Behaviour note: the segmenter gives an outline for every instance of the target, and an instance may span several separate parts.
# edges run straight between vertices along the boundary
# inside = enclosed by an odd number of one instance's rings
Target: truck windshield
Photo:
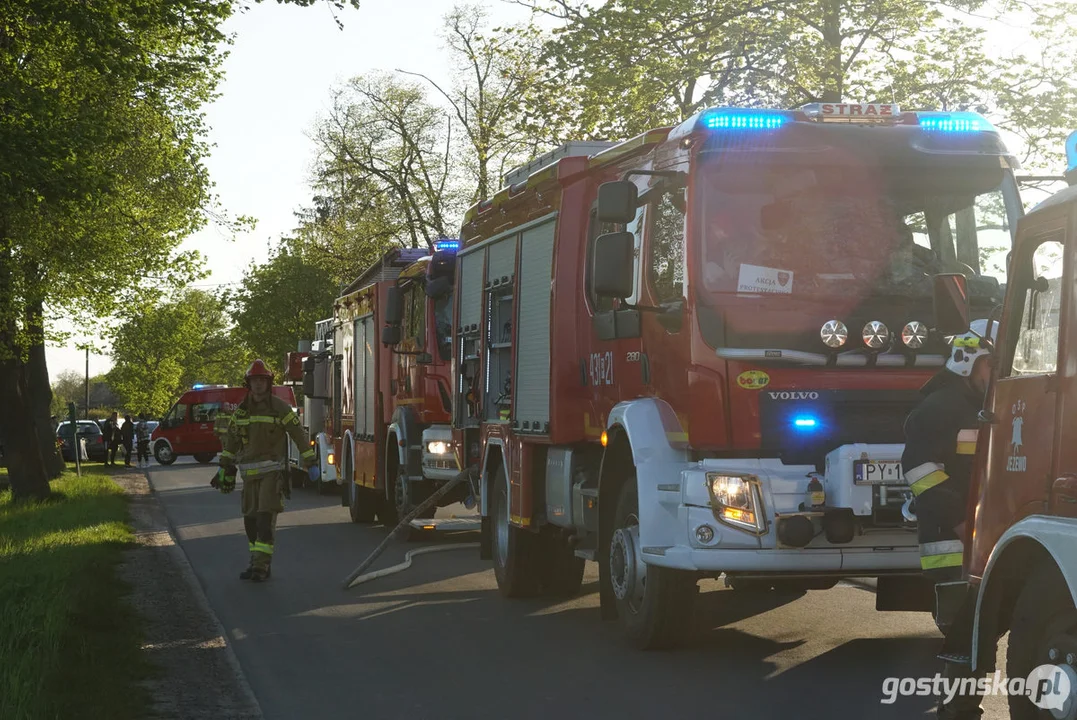
[[[929,181],[926,170],[899,168],[880,173],[840,165],[760,163],[714,163],[704,168],[698,183],[697,205],[700,215],[702,285],[708,293],[769,294],[794,296],[868,295],[930,296],[934,274],[954,271],[968,276],[971,295],[1001,301],[1007,258],[1012,242],[1011,212],[1007,214],[1007,198],[1017,195],[1004,193],[1002,172],[941,187],[937,175]]]

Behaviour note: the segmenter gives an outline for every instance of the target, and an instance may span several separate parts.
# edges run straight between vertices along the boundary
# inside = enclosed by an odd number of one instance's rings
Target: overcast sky
[[[326,5],[303,8],[266,1],[230,19],[225,28],[236,37],[224,66],[225,76],[220,88],[221,97],[207,109],[210,142],[216,145],[207,163],[221,205],[230,215],[251,215],[259,221],[254,231],[232,241],[213,225],[188,239],[183,247],[198,249],[207,259],[212,275],[197,284],[201,286],[238,282],[252,260],[261,260],[275,240],[295,227],[294,211],[309,201],[308,173],[314,149],[308,135],[318,114],[327,110],[330,88],[356,75],[375,70],[403,69],[421,71],[440,82],[446,78],[439,32],[442,18],[453,6],[453,0],[363,0],[361,9],[341,12],[344,30],[338,30]],[[48,347],[49,374],[54,378],[64,370],[84,371],[84,353],[76,349],[77,337],[64,348]],[[526,20],[527,10],[498,0],[485,0],[493,22],[503,24]],[[107,355],[90,355],[90,375],[107,371],[112,365]],[[995,35],[1012,43],[1023,33],[1017,28],[995,30]]]

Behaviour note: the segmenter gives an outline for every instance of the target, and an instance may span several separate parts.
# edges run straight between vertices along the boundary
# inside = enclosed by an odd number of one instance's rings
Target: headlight
[[[839,320],[830,320],[823,325],[820,331],[820,338],[827,347],[836,349],[845,345],[848,335],[848,330],[846,325]]]
[[[928,335],[928,329],[926,325],[918,321],[912,321],[905,325],[901,334],[901,338],[904,345],[910,349],[920,349],[926,342]]]
[[[881,350],[885,348],[889,342],[890,338],[890,332],[886,325],[879,321],[871,321],[866,324],[862,330],[862,338],[864,343],[869,349],[876,350]]]
[[[335,457],[333,453],[329,453],[327,456],[327,462],[329,465],[333,465],[335,461]]]
[[[428,453],[437,455],[446,454],[449,450],[448,443],[441,441],[435,441],[428,443],[427,448]]]
[[[765,534],[767,525],[763,513],[762,501],[758,483],[755,478],[707,473],[707,484],[711,500],[712,510],[716,519],[731,526],[758,534]]]

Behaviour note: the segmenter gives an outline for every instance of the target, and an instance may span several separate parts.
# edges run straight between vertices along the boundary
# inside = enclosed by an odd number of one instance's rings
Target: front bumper
[[[856,530],[849,542],[831,543],[821,530],[803,547],[789,547],[778,540],[779,521],[802,512],[813,467],[783,465],[778,459],[704,460],[680,468],[679,483],[669,483],[669,476],[639,479],[657,490],[652,493],[654,512],[644,512],[641,521],[643,561],[653,565],[700,572],[819,574],[859,577],[898,573],[921,573],[919,551],[915,528],[875,526],[870,507],[857,504],[862,485],[854,485],[850,469],[843,467],[846,458],[866,455],[877,461],[900,459],[901,445],[858,445],[839,448],[822,482],[826,488],[827,507],[845,507],[855,517]],[[708,473],[749,475],[758,480],[762,507],[756,510],[767,520],[763,530],[751,531],[716,519],[706,482]],[[648,517],[666,527],[645,528]],[[701,541],[699,528],[710,528],[702,533],[708,542]],[[649,501],[641,494],[641,504]]]

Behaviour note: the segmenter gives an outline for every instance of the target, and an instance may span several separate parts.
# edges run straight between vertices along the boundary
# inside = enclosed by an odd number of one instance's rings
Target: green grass
[[[124,549],[132,546],[133,537],[127,522],[126,500],[119,487],[110,481],[102,465],[83,467],[83,478],[76,478],[73,469],[51,484],[55,497],[46,503],[12,504],[10,490],[0,491],[0,714],[4,719],[70,718],[133,718],[145,715],[149,703],[136,683],[151,672],[141,652],[139,620],[125,598],[127,589],[115,573]]]

